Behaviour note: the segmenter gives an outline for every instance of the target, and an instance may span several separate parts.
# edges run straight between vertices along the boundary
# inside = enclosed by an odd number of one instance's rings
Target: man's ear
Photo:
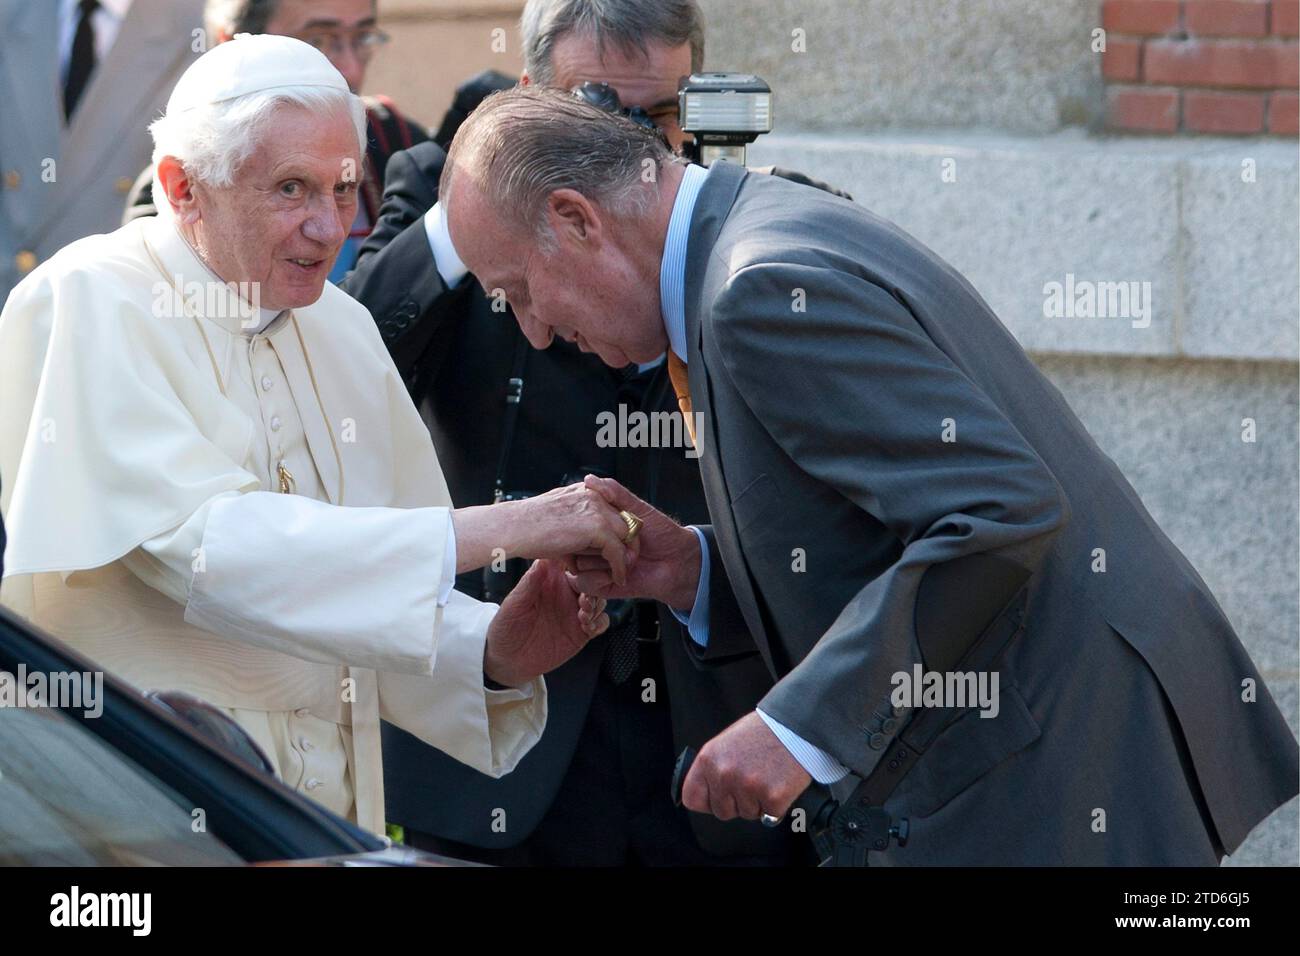
[[[598,247],[603,237],[603,225],[598,210],[586,197],[576,190],[565,188],[553,191],[547,198],[546,215],[554,235],[562,242],[567,238]]]
[[[530,86],[532,82],[529,74],[525,71],[520,77],[518,84],[521,87]]]
[[[190,225],[199,218],[199,211],[193,189],[193,184],[179,159],[172,156],[165,156],[159,160],[156,172],[165,193],[165,197],[155,197],[155,205],[163,198],[167,201],[178,221]]]

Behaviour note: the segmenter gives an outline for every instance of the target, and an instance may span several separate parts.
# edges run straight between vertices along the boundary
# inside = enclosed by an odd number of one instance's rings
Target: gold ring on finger
[[[643,525],[643,520],[631,513],[623,509],[619,514],[627,525],[628,533],[623,543],[631,543],[637,536]]]

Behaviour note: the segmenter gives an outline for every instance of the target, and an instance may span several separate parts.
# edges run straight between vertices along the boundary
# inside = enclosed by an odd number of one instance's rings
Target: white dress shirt
[[[468,270],[454,248],[440,202],[435,202],[434,206],[424,215],[423,222],[436,268],[446,285],[450,288],[457,286],[467,274]]]

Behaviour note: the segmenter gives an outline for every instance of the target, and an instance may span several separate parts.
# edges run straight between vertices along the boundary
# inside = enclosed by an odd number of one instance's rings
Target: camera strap
[[[505,485],[505,470],[509,462],[518,419],[524,383],[523,376],[530,346],[522,332],[518,331],[510,376],[508,380],[505,399],[506,407],[502,438],[495,478],[493,495],[494,503],[499,502],[504,495]]]

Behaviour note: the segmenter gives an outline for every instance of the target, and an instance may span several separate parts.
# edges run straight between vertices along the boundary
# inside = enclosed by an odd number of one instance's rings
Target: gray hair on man
[[[181,111],[176,115],[163,115],[148,127],[153,140],[154,197],[166,196],[156,173],[158,162],[165,156],[172,156],[180,161],[188,176],[216,189],[230,186],[239,167],[256,149],[262,135],[269,130],[273,113],[283,105],[295,105],[321,116],[343,111],[351,118],[357,137],[359,158],[364,162],[367,139],[365,109],[361,99],[350,92],[313,86],[286,86]],[[158,202],[160,214],[168,211],[168,203]]]
[[[545,201],[556,189],[573,189],[615,216],[643,216],[657,194],[660,168],[666,163],[683,162],[653,133],[627,119],[594,106],[568,92],[530,85],[492,94],[466,120],[455,137],[441,175],[439,195],[445,213],[450,209],[453,170],[463,170],[464,177],[481,189],[492,206],[528,229],[544,248],[553,248],[553,235],[545,219]]]
[[[705,35],[703,14],[695,0],[527,0],[520,21],[525,68],[531,82],[542,85],[554,85],[553,48],[560,39],[574,32],[594,38],[600,57],[610,44],[625,51],[636,50],[647,56],[647,43],[657,41],[673,48],[689,42],[691,50],[692,71],[699,72],[703,68]]]

